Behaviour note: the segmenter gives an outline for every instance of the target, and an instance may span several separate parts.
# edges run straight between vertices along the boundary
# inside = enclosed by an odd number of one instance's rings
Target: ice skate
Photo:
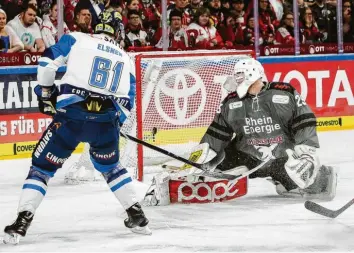
[[[128,218],[124,220],[124,222],[125,226],[131,230],[132,232],[140,234],[151,235],[152,233],[148,226],[149,221],[145,216],[139,203],[137,203],[132,206],[126,210],[128,215]]]
[[[25,236],[34,216],[31,212],[27,211],[20,212],[16,220],[12,225],[6,226],[4,230],[5,234],[3,241],[6,244],[19,244],[20,239]]]

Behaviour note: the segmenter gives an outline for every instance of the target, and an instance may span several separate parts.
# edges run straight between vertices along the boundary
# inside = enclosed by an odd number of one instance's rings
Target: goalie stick
[[[159,147],[153,145],[141,140],[129,135],[122,132],[120,132],[122,136],[130,140],[145,146],[149,148],[154,150],[171,157],[175,159],[190,165],[204,171],[205,172],[207,172],[209,176],[222,179],[234,180],[241,177],[244,174],[240,175],[233,175],[227,174],[220,172],[214,172],[208,171],[212,168],[217,166],[216,165],[220,163],[224,157],[224,153],[221,154],[223,155],[218,155],[208,162],[206,163],[201,164],[190,161],[173,153]],[[254,172],[256,168],[258,169],[264,166],[270,159],[263,161],[259,166],[247,172],[249,173],[249,174]]]
[[[216,156],[208,162],[200,164],[188,160],[164,149],[158,147],[146,142],[124,133],[120,132],[122,136],[130,140],[154,150],[171,157],[175,159],[190,165],[204,171],[205,175],[216,178],[223,179],[233,180],[242,178],[247,176],[261,168],[273,158],[270,157],[265,160],[258,166],[246,172],[239,175],[235,175],[227,174],[220,172],[216,172],[208,171],[212,168],[215,168],[224,158],[224,153]]]
[[[335,218],[345,211],[347,209],[352,205],[354,204],[354,199],[352,199],[346,204],[344,206],[337,210],[331,210],[320,205],[314,202],[310,201],[306,201],[304,205],[305,205],[305,208],[311,211],[321,215],[324,216],[331,218]]]

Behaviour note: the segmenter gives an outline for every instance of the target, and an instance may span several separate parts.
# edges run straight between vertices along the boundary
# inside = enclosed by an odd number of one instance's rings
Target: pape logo
[[[230,182],[226,183],[222,182],[219,182],[213,185],[209,185],[203,182],[194,184],[187,182],[185,182],[178,186],[178,202],[189,201],[195,199],[199,201],[203,201],[212,202],[219,201],[225,198],[229,197],[233,197],[237,194],[239,190],[234,183]]]

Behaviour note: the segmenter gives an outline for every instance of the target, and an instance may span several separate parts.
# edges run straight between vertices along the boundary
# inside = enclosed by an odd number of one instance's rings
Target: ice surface
[[[99,182],[75,186],[64,185],[63,180],[66,169],[78,158],[74,155],[50,182],[47,194],[35,217],[27,235],[18,246],[0,244],[0,252],[34,251],[38,252],[57,251],[73,252],[112,251],[118,252],[145,251],[149,252],[184,251],[229,251],[233,252],[248,251],[268,251],[273,252],[296,251],[354,251],[354,206],[335,219],[324,218],[305,209],[302,200],[287,199],[277,195],[273,185],[262,179],[251,180],[248,195],[233,201],[213,204],[177,205],[144,208],[150,222],[150,227],[153,232],[153,236],[146,236],[133,234],[123,226],[124,212],[104,182]],[[327,207],[337,209],[354,197],[354,151],[352,145],[346,144],[354,140],[354,131],[319,133],[321,144],[320,156],[323,163],[336,166],[340,169],[337,196],[333,201],[321,203]],[[29,159],[0,161],[0,231],[15,219],[17,206],[23,182],[28,173]],[[146,184],[136,183],[142,195],[146,189]]]

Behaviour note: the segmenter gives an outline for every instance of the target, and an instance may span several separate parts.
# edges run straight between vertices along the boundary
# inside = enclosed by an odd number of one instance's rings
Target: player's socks
[[[48,187],[47,184],[50,178],[44,171],[36,167],[32,166],[26,179],[23,185],[22,192],[20,199],[18,210],[18,213],[25,211],[29,211],[34,214],[36,210],[42,201],[46,193]]]

